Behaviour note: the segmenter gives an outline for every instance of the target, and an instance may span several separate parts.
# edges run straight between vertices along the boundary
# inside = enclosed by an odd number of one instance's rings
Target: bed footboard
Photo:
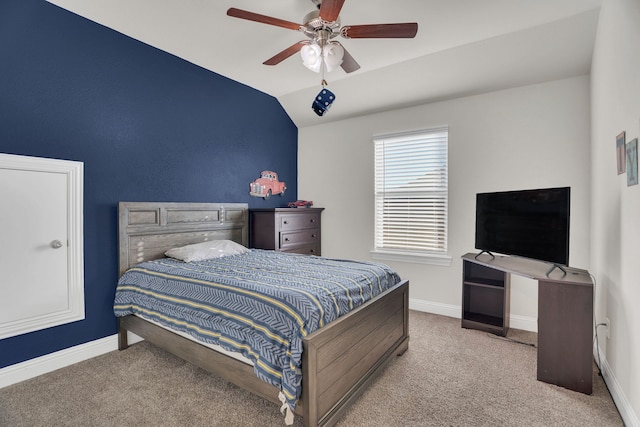
[[[310,427],[332,425],[340,418],[354,400],[358,398],[389,362],[407,350],[409,338],[408,329],[408,281],[404,281],[389,291],[368,302],[354,311],[308,336],[304,341],[303,362],[303,390],[302,395],[305,425]]]
[[[404,281],[388,291],[306,337],[303,342],[303,391],[295,411],[297,415],[303,415],[304,425],[310,427],[334,425],[348,408],[393,359],[407,350],[409,341],[408,326],[408,299],[409,281]],[[127,331],[131,331],[161,348],[272,402],[278,404],[278,389],[260,380],[253,372],[252,367],[171,332],[135,316],[129,315],[119,319],[119,350],[128,348]]]

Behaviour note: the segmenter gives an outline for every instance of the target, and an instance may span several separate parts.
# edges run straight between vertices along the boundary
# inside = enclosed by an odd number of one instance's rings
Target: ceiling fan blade
[[[360,69],[360,66],[344,47],[340,43],[336,42],[334,42],[340,44],[344,50],[343,59],[341,66],[343,70],[347,73],[350,73]]]
[[[323,0],[319,12],[319,16],[324,20],[329,22],[333,22],[337,20],[345,0]]]
[[[396,24],[381,24],[361,25],[345,26],[341,28],[341,35],[346,38],[415,38],[418,28],[418,23],[398,23]]]
[[[304,45],[310,43],[307,41],[301,41],[289,47],[267,60],[262,64],[267,65],[276,65],[293,55],[300,51]]]
[[[271,17],[235,8],[228,8],[227,15],[229,16],[247,20],[276,26],[294,30],[300,30],[301,25],[293,22]]]

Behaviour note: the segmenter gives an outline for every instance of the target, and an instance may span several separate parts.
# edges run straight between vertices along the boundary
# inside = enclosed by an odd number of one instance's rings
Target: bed
[[[301,392],[295,406],[294,413],[302,418],[305,426],[333,425],[389,362],[408,349],[408,281],[404,280],[394,285],[356,308],[303,337],[301,359]],[[210,240],[230,240],[248,247],[248,208],[247,204],[123,202],[119,203],[119,271],[121,276],[141,263],[164,258],[164,253],[169,249]],[[171,330],[153,319],[132,314],[119,317],[119,350],[125,350],[128,345],[128,332],[133,333],[161,348],[276,404],[286,403],[279,388],[259,378],[254,371],[253,365],[231,354],[217,351],[205,343],[200,343],[178,330]],[[255,256],[276,256],[266,252]]]

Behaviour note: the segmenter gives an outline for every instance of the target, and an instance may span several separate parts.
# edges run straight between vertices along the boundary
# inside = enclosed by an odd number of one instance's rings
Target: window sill
[[[406,252],[386,251],[380,250],[372,250],[371,252],[372,259],[383,261],[394,261],[416,263],[443,266],[450,266],[451,262],[451,257],[443,254],[426,253]]]

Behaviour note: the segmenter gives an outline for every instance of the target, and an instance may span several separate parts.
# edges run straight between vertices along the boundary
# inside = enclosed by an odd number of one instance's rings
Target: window
[[[443,264],[447,265],[451,262],[447,254],[447,218],[448,184],[447,152],[448,142],[448,127],[414,132],[374,137],[375,153],[375,248],[372,253],[375,259],[386,259]]]

